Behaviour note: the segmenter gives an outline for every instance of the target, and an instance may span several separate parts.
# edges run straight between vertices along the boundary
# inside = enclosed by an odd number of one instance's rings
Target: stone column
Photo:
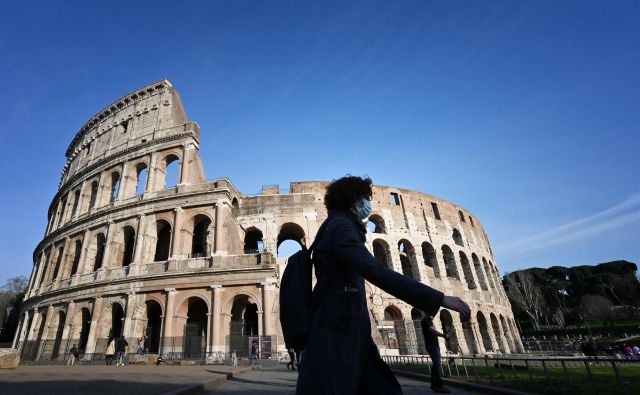
[[[70,272],[70,268],[68,271],[67,268],[69,265],[69,253],[70,237],[65,237],[63,245],[63,256],[60,262],[60,266],[58,269],[58,275],[57,275],[55,288],[60,288],[60,283],[66,276],[67,272],[71,273]]]
[[[144,246],[144,236],[141,232],[145,227],[146,222],[145,219],[146,217],[143,213],[138,216],[138,224],[135,237],[134,252],[133,261],[130,265],[128,275],[133,276],[139,274],[140,267],[141,261],[141,256],[142,250]]]
[[[214,241],[215,245],[214,255],[227,255],[226,247],[226,243],[224,223],[226,214],[226,210],[227,202],[220,200],[215,203],[216,208],[215,215],[215,237]]]
[[[191,142],[187,142],[183,144],[183,153],[182,158],[180,180],[178,185],[190,185],[190,175],[191,177],[190,165],[193,161],[193,156],[195,149],[195,145]]]
[[[126,303],[125,318],[123,327],[122,332],[125,337],[129,339],[130,343],[130,347],[132,346],[134,341],[136,340],[133,331],[134,326],[133,323],[133,318],[137,305],[136,294],[132,292],[127,295]]]
[[[85,354],[87,355],[95,353],[96,346],[98,327],[100,321],[100,317],[104,304],[104,299],[99,296],[95,298],[93,307],[92,311],[90,327],[87,342]]]
[[[172,288],[165,289],[166,295],[165,310],[164,314],[163,329],[160,354],[166,354],[170,349],[174,335],[174,331],[173,327],[174,319],[175,302],[176,290]]]
[[[275,284],[275,280],[271,279],[267,279],[261,283],[262,287],[262,294],[263,316],[263,324],[264,326],[262,331],[264,335],[268,335],[273,334],[272,313],[272,307],[274,299]]]
[[[174,209],[174,227],[172,231],[169,259],[174,259],[179,258],[181,253],[182,235],[182,224],[183,210],[180,206]]]
[[[104,248],[101,268],[98,270],[103,273],[108,269],[111,267],[110,262],[110,258],[111,246],[113,241],[114,233],[114,228],[115,228],[113,219],[107,222],[107,228],[105,236],[105,244]],[[101,275],[99,274],[100,279],[104,278],[104,274]]]
[[[47,312],[44,325],[44,329],[40,338],[41,339],[37,339],[39,343],[38,346],[36,355],[35,360],[39,360],[41,356],[44,346],[48,338],[49,328],[53,314],[53,306],[49,305],[47,308]]]
[[[222,339],[222,335],[220,326],[221,322],[221,302],[221,295],[222,285],[211,285],[212,299],[211,303],[212,307],[211,313],[212,315],[211,332],[213,336],[211,338],[211,352],[220,352],[224,351],[224,339]]]
[[[87,229],[83,234],[81,251],[76,274],[73,278],[72,285],[75,285],[79,283],[79,280],[82,275],[85,274],[86,269],[85,267],[87,258],[87,254],[88,244],[90,243],[90,239],[89,235],[90,231]]]
[[[62,349],[61,348],[60,354],[65,355],[69,348],[70,334],[73,320],[75,311],[75,301],[70,301],[67,306],[64,327],[62,335],[61,345]]]
[[[128,174],[129,162],[125,161],[122,165],[119,189],[118,193],[117,198],[114,202],[121,202],[125,200],[131,196],[127,196],[128,192],[127,188],[128,188],[130,182]]]
[[[147,179],[147,183],[144,194],[143,193],[143,198],[145,198],[151,193],[155,192],[156,188],[155,185],[155,181],[157,177],[157,171],[156,167],[157,157],[157,153],[153,152],[150,157],[148,175]]]

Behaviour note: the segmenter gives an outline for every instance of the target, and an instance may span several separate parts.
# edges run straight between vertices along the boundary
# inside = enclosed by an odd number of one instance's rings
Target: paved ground
[[[144,395],[159,394],[177,389],[184,386],[209,381],[215,379],[224,379],[226,375],[232,368],[228,366],[152,366],[113,366],[91,365],[89,366],[22,366],[16,369],[0,370],[0,395],[45,393],[49,395],[58,394],[129,394]]]
[[[277,395],[294,394],[297,377],[297,373],[280,367],[269,367],[262,370],[248,372],[237,378],[234,378],[211,391],[205,392],[208,395],[232,395],[251,394],[258,393],[266,395]],[[406,378],[398,377],[403,389],[404,394],[409,395],[428,394],[436,394],[429,389],[429,383]],[[469,394],[475,394],[475,392],[450,387],[452,394],[464,395]]]

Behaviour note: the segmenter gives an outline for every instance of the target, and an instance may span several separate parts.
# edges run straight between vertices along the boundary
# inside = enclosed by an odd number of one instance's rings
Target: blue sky
[[[0,170],[5,188],[0,197],[0,279],[30,273],[33,249],[44,234],[47,208],[57,188],[67,146],[79,128],[96,112],[130,91],[166,77],[180,93],[190,119],[198,122],[202,130],[201,151],[208,179],[227,175],[246,194],[256,193],[264,183],[285,186],[296,180],[331,180],[347,173],[371,176],[376,184],[391,185],[434,194],[467,208],[485,225],[502,272],[532,266],[589,264],[618,259],[640,262],[640,72],[640,5],[634,1],[599,2],[579,1],[449,1],[330,2],[268,1],[95,2],[73,1],[47,2],[5,2],[0,13],[0,128],[3,139]]]

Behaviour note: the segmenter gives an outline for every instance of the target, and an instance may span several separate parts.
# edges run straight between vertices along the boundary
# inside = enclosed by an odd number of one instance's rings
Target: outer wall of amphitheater
[[[32,273],[14,345],[20,349],[23,361],[64,359],[73,344],[79,345],[86,358],[102,359],[112,339],[124,334],[134,352],[140,335],[148,336],[144,346],[149,353],[178,358],[224,359],[231,350],[245,356],[252,341],[258,341],[264,358],[285,352],[278,316],[279,280],[287,259],[276,256],[280,244],[288,239],[308,246],[327,214],[322,201],[327,182],[293,182],[285,194],[277,186],[263,187],[261,194],[246,197],[227,179],[206,180],[199,155],[200,131],[197,124],[189,122],[177,92],[166,79],[138,90],[107,106],[80,130],[68,148],[60,186],[50,206],[45,236],[34,251]],[[382,264],[451,295],[469,300],[473,311],[471,322],[461,323],[457,314],[442,310],[435,319],[436,327],[451,336],[440,345],[455,353],[507,353],[523,351],[511,309],[500,282],[494,257],[481,223],[467,210],[434,196],[393,187],[375,186],[366,245]],[[414,354],[422,352],[418,321],[423,314],[368,283],[367,287],[373,335],[383,355]]]

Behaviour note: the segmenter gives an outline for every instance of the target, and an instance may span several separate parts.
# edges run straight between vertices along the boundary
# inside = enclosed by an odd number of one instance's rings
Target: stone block
[[[0,369],[13,369],[18,367],[20,360],[20,356],[18,350],[10,348],[2,348],[0,351]]]

